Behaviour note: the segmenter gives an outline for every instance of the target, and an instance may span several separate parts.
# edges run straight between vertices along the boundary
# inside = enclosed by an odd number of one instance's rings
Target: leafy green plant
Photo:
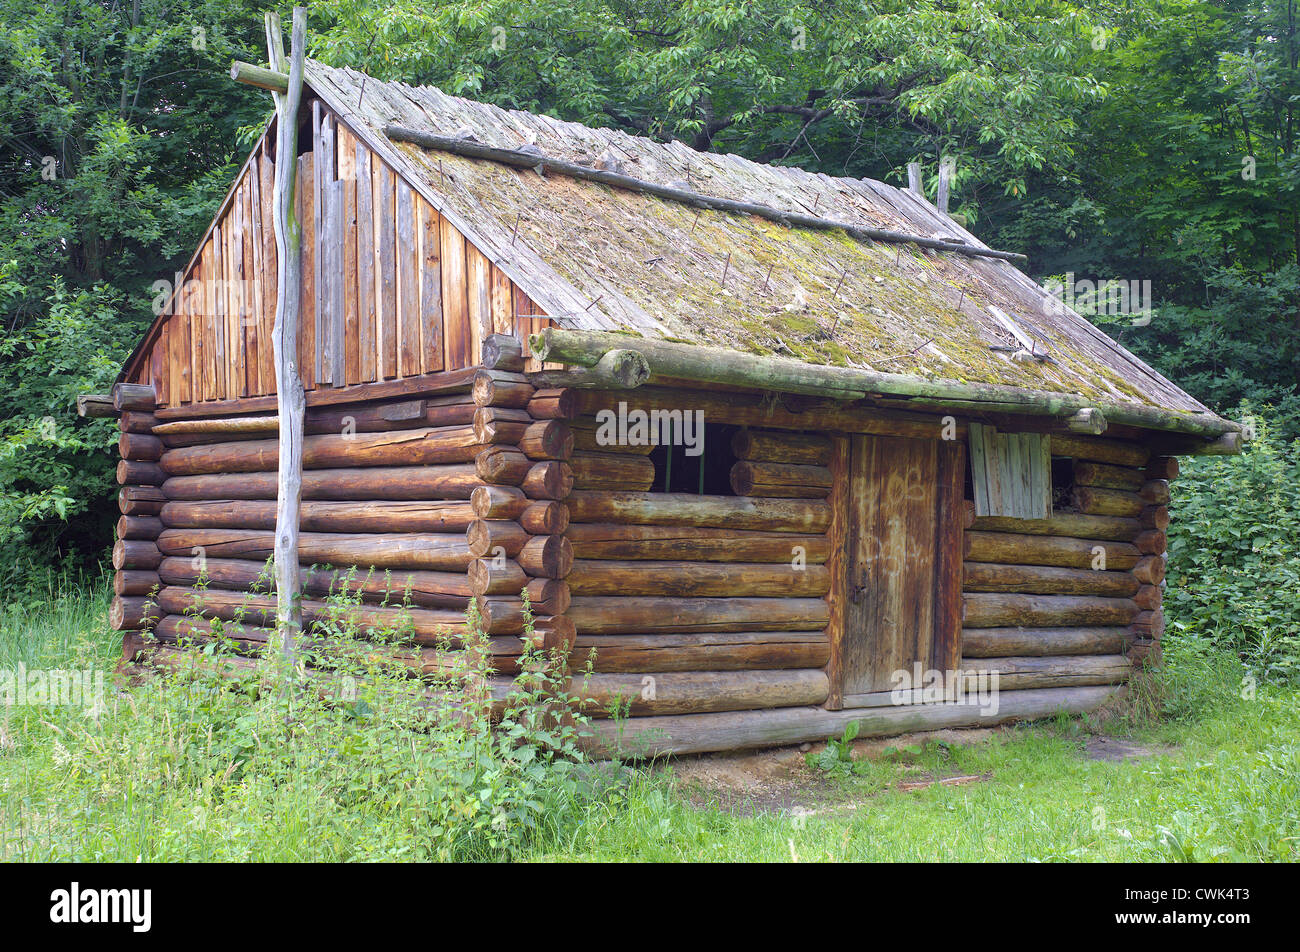
[[[811,763],[830,776],[840,778],[848,777],[853,772],[852,743],[860,731],[860,722],[852,721],[847,725],[843,734],[838,738],[829,738],[823,750],[810,757]]]
[[[1229,647],[1263,677],[1293,679],[1300,675],[1300,589],[1300,443],[1281,445],[1267,415],[1255,414],[1257,437],[1240,457],[1205,457],[1187,459],[1175,488],[1176,517],[1169,527],[1169,569],[1165,607],[1173,634],[1206,638]]]

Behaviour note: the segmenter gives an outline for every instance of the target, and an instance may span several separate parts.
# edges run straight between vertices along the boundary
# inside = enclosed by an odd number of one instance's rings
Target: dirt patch
[[[824,743],[752,751],[709,754],[673,760],[672,768],[680,793],[696,808],[716,808],[742,816],[786,812],[809,816],[830,808],[852,808],[857,795],[806,764],[807,754],[824,750]],[[982,743],[995,734],[994,728],[913,733],[884,739],[863,739],[852,744],[853,759],[880,759],[890,750],[935,743],[953,746]],[[907,789],[918,789],[938,783],[949,784],[959,779],[924,774],[908,776]],[[974,782],[988,778],[980,777],[959,782]]]
[[[910,733],[887,738],[870,738],[855,740],[852,745],[852,755],[854,759],[879,760],[889,751],[912,747],[924,747],[928,742],[948,746],[971,746],[983,743],[999,732],[997,728],[973,728],[969,729],[948,729],[936,731]],[[820,744],[814,748],[819,750],[826,745]]]
[[[1144,745],[1128,739],[1099,735],[1094,735],[1089,737],[1084,746],[1087,759],[1117,763],[1138,761],[1152,757],[1168,755],[1174,752],[1174,748],[1164,745]]]
[[[806,766],[804,745],[749,752],[708,754],[674,761],[673,769],[680,791],[692,805],[698,808],[713,807],[744,816],[773,812],[807,811],[843,795],[838,785]]]

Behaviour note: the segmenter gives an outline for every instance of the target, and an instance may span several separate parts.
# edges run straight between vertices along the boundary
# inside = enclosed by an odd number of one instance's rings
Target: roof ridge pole
[[[673,186],[660,184],[609,170],[582,166],[570,161],[548,157],[537,150],[499,148],[466,137],[449,137],[388,123],[381,130],[390,141],[410,143],[426,150],[445,151],[457,155],[555,174],[651,195],[703,209],[757,216],[790,227],[840,230],[858,240],[914,244],[922,247],[974,257],[984,257],[1012,261],[1027,260],[1024,254],[974,246],[956,240],[931,237],[859,225],[813,215],[779,209],[756,203],[724,198]]]
[[[281,655],[293,677],[298,668],[298,642],[302,626],[299,544],[304,438],[305,392],[298,362],[301,309],[301,227],[294,208],[297,160],[297,115],[302,97],[306,22],[306,9],[295,5],[292,16],[291,63],[286,64],[279,15],[271,11],[264,14],[269,58],[273,70],[290,74],[286,92],[273,92],[276,112],[277,134],[273,202],[273,221],[277,252],[277,300],[272,334],[279,418],[278,439],[278,471],[274,561],[277,590],[277,626],[281,640]]]

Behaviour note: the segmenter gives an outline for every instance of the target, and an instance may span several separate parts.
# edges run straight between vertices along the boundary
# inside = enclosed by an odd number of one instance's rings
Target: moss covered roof
[[[546,174],[387,140],[382,130],[389,123],[509,149],[534,147],[549,158],[602,167],[615,162],[622,173],[642,180],[859,225],[986,246],[923,200],[884,183],[759,164],[738,156],[697,152],[679,143],[665,143],[445,95],[434,88],[379,82],[355,71],[308,62],[307,83],[374,145],[562,327],[613,330],[826,364],[966,382],[993,383],[1197,413],[1206,408],[1059,302],[1009,262],[900,244],[858,240],[841,231],[790,227],[756,216],[710,210],[558,174]],[[1050,361],[1013,356],[1015,340],[993,315],[995,308],[1048,348]]]

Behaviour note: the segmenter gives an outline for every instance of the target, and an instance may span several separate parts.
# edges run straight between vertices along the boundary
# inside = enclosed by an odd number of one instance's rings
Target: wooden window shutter
[[[969,444],[976,516],[996,516],[1023,519],[1047,519],[1051,512],[1051,477],[1050,438],[1047,434],[1025,433],[999,433],[995,427],[971,422],[969,426]]]

